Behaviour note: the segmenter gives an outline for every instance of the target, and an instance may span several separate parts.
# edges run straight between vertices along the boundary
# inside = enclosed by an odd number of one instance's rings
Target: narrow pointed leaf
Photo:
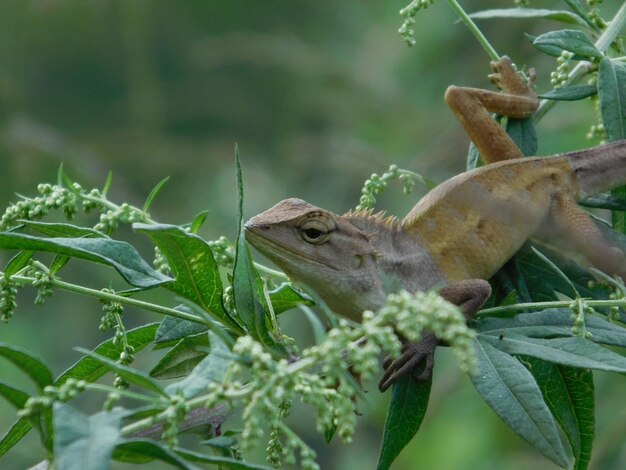
[[[161,379],[167,379],[180,377],[188,375],[201,360],[205,358],[208,354],[206,350],[210,346],[208,338],[205,332],[197,335],[188,337],[181,340],[165,354],[157,364],[150,372],[150,376]]]
[[[147,198],[142,210],[143,214],[147,213],[154,200],[158,194],[169,180],[171,177],[166,177],[157,184],[152,190]]]
[[[527,8],[505,8],[501,9],[493,9],[476,12],[469,15],[472,19],[498,19],[496,18],[520,19],[535,18],[553,20],[571,24],[576,24],[586,26],[587,24],[579,15],[565,10],[556,10]]]
[[[20,223],[49,237],[72,238],[78,238],[82,237],[89,238],[110,238],[102,233],[91,228],[77,226],[72,224],[64,223],[52,223],[27,220],[19,220]]]
[[[589,370],[560,366],[556,364],[529,357],[522,359],[535,378],[553,415],[566,435],[575,459],[575,470],[582,470],[586,469],[590,459],[593,439],[595,431],[594,394],[593,373]]]
[[[622,211],[626,211],[626,199],[616,197],[610,194],[604,193],[606,194],[599,194],[586,198],[578,203],[586,207],[597,208],[612,210]]]
[[[545,456],[556,464],[564,468],[569,468],[571,461],[571,457],[565,449],[561,441],[556,423],[544,400],[542,393],[530,372],[516,359],[492,346],[481,338],[476,343],[476,357],[478,364],[478,373],[471,377],[473,383],[479,393],[485,401],[508,426],[521,437],[535,447]]]
[[[563,338],[544,339],[534,338],[508,333],[498,337],[488,336],[481,336],[481,341],[510,354],[518,354],[531,356],[551,362],[573,367],[594,369],[606,371],[626,373],[626,358],[596,344],[591,341],[575,336]]]
[[[146,235],[154,242],[166,259],[175,277],[175,281],[166,286],[183,297],[197,304],[204,310],[235,331],[242,331],[237,323],[225,310],[222,301],[223,288],[218,267],[208,244],[198,236],[187,232],[177,226],[160,224],[156,225],[134,224],[133,228],[137,231]]]
[[[294,308],[300,305],[312,306],[316,304],[313,299],[304,293],[296,290],[288,283],[284,283],[275,289],[268,292],[271,303],[275,314],[279,314],[283,312]]]
[[[144,261],[133,247],[125,242],[104,238],[43,238],[22,234],[20,233],[0,233],[0,249],[14,249],[50,252],[82,259],[111,266],[116,269],[129,284],[138,287],[146,288],[164,284],[172,279],[154,270]]]
[[[155,380],[143,371],[119,364],[112,360],[83,348],[74,348],[78,351],[92,358],[101,363],[109,369],[114,372],[128,382],[156,393],[163,396],[168,396],[168,395],[164,388]]]
[[[263,298],[263,283],[255,267],[249,250],[245,240],[243,221],[243,183],[241,165],[237,146],[235,151],[236,159],[238,196],[238,221],[239,227],[236,245],[235,263],[233,271],[234,300],[237,313],[250,335],[257,340],[272,347],[276,345],[276,341],[271,337],[266,324],[269,317]]]
[[[95,381],[111,370],[105,364],[91,357],[87,356],[82,358],[70,367],[59,376],[55,382],[57,386],[62,384],[69,378],[74,378],[80,380],[84,380],[90,383]],[[126,331],[126,339],[129,345],[134,348],[136,353],[140,351],[153,342],[159,323],[152,323]],[[114,344],[113,338],[103,342],[96,347],[93,352],[99,356],[114,360],[120,357],[120,347]]]
[[[191,233],[197,234],[197,233],[206,220],[207,216],[208,216],[209,212],[208,210],[205,210],[196,215],[192,222],[190,229]]]
[[[236,470],[271,470],[271,467],[249,463],[239,460],[233,458],[202,454],[185,449],[176,448],[175,450],[178,455],[187,459],[185,460],[202,463],[212,463],[220,468]]]
[[[7,383],[0,381],[0,396],[4,397],[4,398],[16,408],[19,409],[23,408],[25,404],[29,397],[28,393],[25,392]]]
[[[609,141],[614,141],[626,138],[626,65],[619,62],[615,62],[606,56],[600,63],[598,74],[598,91],[600,102],[600,107],[604,128]]]
[[[27,375],[42,389],[46,386],[52,384],[53,379],[52,374],[48,366],[39,358],[30,352],[12,345],[4,343],[0,343],[0,355],[11,362],[23,372]]]
[[[208,356],[207,356],[198,363],[188,376],[181,380],[167,386],[165,390],[170,394],[182,393],[187,398],[192,398],[206,390],[207,385],[212,382],[220,382],[223,378],[228,368],[234,357],[230,351],[220,338],[212,332],[209,332],[209,341],[211,345],[211,350]]]
[[[575,101],[585,99],[595,95],[598,93],[597,86],[593,85],[575,85],[552,90],[546,93],[537,96],[542,99],[545,99],[561,101]]]
[[[426,412],[432,383],[432,377],[426,382],[417,382],[409,373],[396,382],[392,388],[392,394],[384,429],[381,449],[377,466],[377,470],[386,470],[390,468],[394,460],[415,435],[420,427]]]
[[[8,278],[19,271],[26,266],[32,257],[35,252],[30,250],[23,250],[16,254],[9,262],[5,270],[5,274]]]
[[[195,470],[199,468],[187,462],[173,451],[156,441],[144,439],[125,439],[118,444],[113,453],[113,459],[117,461],[137,464],[146,463],[157,460],[167,463],[177,468],[185,470]]]
[[[29,421],[24,418],[21,418],[16,421],[7,432],[0,440],[0,458],[5,454],[16,444],[32,429],[32,425]]]
[[[476,331],[481,335],[489,335],[493,337],[510,334],[527,336],[533,338],[547,338],[557,336],[573,336],[571,329],[573,325],[571,318],[571,309],[547,309],[539,312],[523,313],[511,318],[486,318],[475,321]],[[626,347],[626,328],[620,327],[601,318],[589,316],[586,320],[586,327],[592,335],[591,340],[598,343],[616,346]]]
[[[123,412],[119,409],[106,412],[100,412],[91,416],[85,415],[76,409],[66,404],[58,402],[54,404],[54,429],[55,437],[54,441],[55,461],[56,466],[65,470],[109,470],[111,455],[120,436],[120,425]]]

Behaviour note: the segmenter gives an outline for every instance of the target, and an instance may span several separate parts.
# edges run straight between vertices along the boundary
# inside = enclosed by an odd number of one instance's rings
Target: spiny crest
[[[371,209],[359,210],[350,210],[342,216],[355,225],[364,228],[373,228],[380,227],[392,230],[399,229],[400,225],[398,219],[394,216],[388,216],[384,211],[374,212],[374,210],[370,208]]]

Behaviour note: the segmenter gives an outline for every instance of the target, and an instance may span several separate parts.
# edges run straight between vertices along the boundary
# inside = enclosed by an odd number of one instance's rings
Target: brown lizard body
[[[439,287],[443,296],[458,305],[468,318],[475,314],[491,292],[487,280],[532,236],[550,239],[561,238],[604,272],[626,276],[623,252],[607,243],[594,223],[576,203],[581,198],[626,183],[626,140],[559,156],[522,158],[519,150],[487,111],[527,118],[536,109],[537,101],[532,91],[515,72],[507,57],[493,65],[497,73],[493,76],[506,93],[450,87],[446,99],[487,162],[486,166],[461,174],[442,183],[421,199],[402,221],[369,212],[350,212],[341,216],[298,199],[287,199],[249,220],[245,226],[247,240],[294,279],[308,285],[336,312],[357,320],[364,310],[376,310],[384,304],[387,294],[403,288],[413,292]],[[403,355],[390,366],[380,386],[383,391],[399,377],[425,361],[426,369],[419,377],[429,376],[436,339],[427,335],[419,345],[408,345]]]

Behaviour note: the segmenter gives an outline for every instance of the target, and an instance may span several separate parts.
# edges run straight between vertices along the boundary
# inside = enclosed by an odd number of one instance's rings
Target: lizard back
[[[419,201],[402,221],[402,227],[405,233],[419,241],[427,250],[449,281],[477,278],[488,279],[548,220],[552,197],[559,192],[565,192],[578,199],[579,185],[569,160],[565,155],[551,158],[536,157],[508,160],[492,164],[461,174],[446,181],[435,188]]]

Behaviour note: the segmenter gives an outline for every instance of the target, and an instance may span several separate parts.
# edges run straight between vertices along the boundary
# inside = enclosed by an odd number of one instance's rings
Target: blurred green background
[[[245,214],[250,217],[286,197],[298,197],[340,213],[356,205],[362,183],[372,172],[382,173],[393,162],[438,182],[463,170],[468,141],[441,98],[447,85],[487,86],[488,58],[444,0],[416,15],[416,47],[408,48],[396,32],[402,21],[397,13],[405,1],[290,1],[24,0],[0,1],[0,198],[3,208],[19,194],[33,195],[38,182],[54,182],[59,164],[85,187],[102,187],[109,170],[115,174],[110,199],[141,206],[152,187],[167,175],[172,178],[150,210],[153,218],[165,223],[185,223],[203,209],[211,212],[201,235],[212,240],[224,234],[233,239],[237,230],[233,148],[239,143],[245,179]],[[430,409],[420,433],[398,459],[395,468],[496,469],[556,468],[514,435],[486,407],[445,350],[439,352]],[[0,325],[0,339],[39,353],[58,374],[80,356],[71,347],[93,347],[108,336],[98,331],[100,308],[95,301],[59,292],[43,306],[32,305],[32,293],[21,292],[19,310],[10,325]],[[325,445],[315,430],[314,417],[307,411],[291,424],[316,448],[322,469],[374,468],[388,400],[368,384],[370,404],[363,404],[354,443]],[[623,378],[597,374],[598,431],[591,468],[626,468],[626,415],[623,404],[626,388]],[[516,63],[537,68],[538,91],[547,91],[554,61],[534,51],[523,33],[535,35],[561,26],[552,22],[492,21],[480,25],[499,53],[510,55]],[[592,104],[578,103],[557,106],[539,125],[540,155],[592,146],[584,137],[595,118]],[[44,455],[34,434],[11,451],[0,463],[1,468],[24,468],[40,461]],[[64,276],[98,288],[108,285],[111,271],[77,263]],[[425,190],[418,186],[415,194],[406,198],[398,188],[390,188],[378,206],[402,216]],[[306,336],[309,330],[301,315],[285,314],[285,327],[293,335]],[[0,379],[26,387],[28,382],[5,362],[0,362]],[[468,11],[492,7],[513,7],[513,1],[464,1]],[[160,320],[156,315],[127,308],[128,325]],[[16,415],[8,405],[0,403],[0,432],[7,430]],[[154,356],[146,355],[137,362],[146,368],[154,363]],[[534,7],[565,5],[558,1],[535,2]],[[143,240],[135,236],[146,257],[151,256]],[[605,2],[608,16],[620,2]]]

